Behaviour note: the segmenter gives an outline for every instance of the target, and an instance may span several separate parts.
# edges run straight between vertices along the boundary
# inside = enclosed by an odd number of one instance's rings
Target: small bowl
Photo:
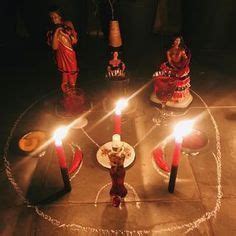
[[[24,152],[29,153],[36,150],[39,146],[41,146],[46,139],[47,137],[46,133],[43,131],[32,131],[25,134],[20,138],[18,142],[18,146],[20,149],[20,150]]]
[[[204,150],[208,144],[209,142],[209,140],[206,134],[205,133],[198,130],[193,130],[190,134],[185,137],[184,137],[182,145],[182,151],[186,153],[199,153],[199,152]]]

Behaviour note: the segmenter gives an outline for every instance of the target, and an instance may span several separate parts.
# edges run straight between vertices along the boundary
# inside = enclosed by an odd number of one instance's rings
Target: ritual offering
[[[73,174],[80,166],[82,162],[83,158],[83,154],[80,148],[76,146],[72,148],[74,148],[74,154],[72,163],[70,168],[69,169],[69,174]]]
[[[114,19],[112,2],[111,4],[111,12],[112,18],[109,25],[109,35],[108,40],[110,56],[106,69],[105,76],[106,81],[109,88],[108,97],[104,99],[103,104],[105,111],[109,111],[114,108],[114,101],[115,101],[121,97],[127,96],[128,95],[129,85],[129,79],[127,76],[126,70],[126,66],[122,59],[122,39],[120,30],[119,23],[116,19]]]
[[[122,156],[123,159],[124,157],[124,164],[123,162],[124,167],[126,167],[132,164],[135,158],[135,152],[132,146],[131,147],[128,143],[121,141],[121,138],[119,134],[114,134],[112,137],[112,141],[107,143],[106,143],[100,147],[97,153],[97,159],[99,163],[103,166],[107,168],[110,168],[111,166],[111,160],[113,160],[113,154],[115,153],[114,157],[116,160],[116,156]]]
[[[34,151],[42,145],[46,140],[47,136],[45,132],[41,131],[32,131],[26,134],[21,137],[18,143],[18,145],[21,151],[26,152],[32,152]]]
[[[126,68],[125,64],[120,58],[120,52],[116,51],[115,51],[111,53],[111,58],[108,63],[105,76],[109,90],[109,97],[106,103],[109,103],[105,106],[110,106],[112,110],[112,108],[114,101],[121,97],[126,96],[127,96],[129,88],[129,80],[126,75]]]
[[[160,90],[167,91],[167,89],[163,89],[163,85],[165,81],[166,88],[172,84],[176,86],[172,93],[167,93],[172,96],[164,96],[166,101],[166,106],[170,107],[179,108],[185,108],[189,106],[192,101],[192,96],[189,91],[190,87],[190,74],[189,76],[190,71],[189,64],[190,64],[191,54],[189,50],[185,45],[182,37],[176,37],[173,42],[172,46],[167,52],[167,57],[168,61],[162,64],[158,70],[153,74],[154,84],[154,91],[150,98],[154,103],[161,104],[163,100],[163,96],[160,97]]]
[[[200,152],[201,151],[207,146],[209,141],[208,138],[205,133],[198,130],[192,130],[192,132],[188,135],[183,138],[182,149],[184,152],[189,153],[195,153],[195,154]]]
[[[113,137],[112,144],[112,148],[108,155],[111,167],[109,172],[112,180],[112,186],[110,190],[110,194],[112,202],[113,207],[117,207],[120,205],[122,198],[124,198],[127,194],[127,190],[124,184],[125,172],[124,164],[125,156],[125,152],[123,152],[123,147],[121,142],[120,141],[120,136],[116,133]]]
[[[120,204],[122,200],[127,194],[127,190],[124,184],[125,174],[125,169],[121,161],[116,161],[116,164],[112,165],[109,172],[112,180],[112,186],[110,190],[110,193],[112,204],[115,207],[119,207]]]
[[[112,19],[110,22],[109,27],[109,45],[111,53],[111,57],[108,64],[107,69],[106,78],[110,80],[125,80],[125,67],[126,69],[124,62],[120,59],[120,55],[121,49],[120,51],[122,44],[122,40],[120,31],[119,22],[116,20]]]
[[[114,51],[113,53],[112,51],[112,57],[109,61],[107,68],[107,72],[106,77],[110,80],[125,80],[125,69],[126,67],[124,63],[119,57],[119,53],[118,51]]]
[[[161,169],[166,172],[170,172],[170,169],[168,165],[164,159],[164,153],[162,148],[158,147],[157,148],[153,150],[152,154],[156,165]]]
[[[61,75],[61,89],[64,94],[68,88],[71,89],[75,88],[78,75],[79,68],[77,63],[77,59],[76,50],[74,50],[74,46],[78,43],[78,36],[76,31],[72,22],[64,19],[64,15],[61,10],[57,7],[52,7],[49,11],[49,15],[51,23],[50,29],[47,33],[47,42],[53,51],[58,70]]]

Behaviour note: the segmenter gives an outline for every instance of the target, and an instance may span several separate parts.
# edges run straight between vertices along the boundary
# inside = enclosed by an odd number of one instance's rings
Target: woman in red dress
[[[167,56],[168,62],[162,63],[159,70],[155,72],[153,76],[155,80],[154,81],[154,90],[155,94],[160,94],[161,89],[165,93],[169,91],[173,94],[170,100],[175,103],[180,103],[184,101],[189,98],[190,94],[189,90],[190,86],[190,74],[189,76],[190,70],[189,65],[191,57],[190,51],[185,45],[182,37],[180,36],[175,37],[171,48],[167,52]],[[177,87],[172,92],[174,84]]]
[[[78,74],[78,68],[77,63],[76,54],[72,46],[78,42],[77,34],[71,21],[64,21],[61,13],[59,9],[56,8],[50,11],[49,10],[49,15],[54,28],[47,32],[47,42],[49,46],[51,46],[55,53],[55,57],[57,65],[58,70],[62,73],[62,79],[61,88],[64,93],[66,93],[68,89],[74,89],[76,82]]]
[[[119,53],[116,51],[114,51],[112,55],[112,59],[108,61],[110,62],[109,63],[107,67],[107,77],[110,79],[120,80],[125,79],[125,66],[124,62],[119,59]]]
[[[190,57],[189,52],[184,44],[183,39],[181,36],[179,36],[175,38],[171,48],[167,51],[167,55],[168,63],[166,66],[171,68],[174,72],[176,72],[177,77],[181,75],[181,71],[184,70],[186,70],[186,67],[188,67],[190,59]]]

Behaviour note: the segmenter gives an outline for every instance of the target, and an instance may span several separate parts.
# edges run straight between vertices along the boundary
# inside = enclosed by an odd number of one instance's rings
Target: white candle
[[[121,147],[121,138],[119,134],[114,134],[112,137],[112,149],[117,150]]]

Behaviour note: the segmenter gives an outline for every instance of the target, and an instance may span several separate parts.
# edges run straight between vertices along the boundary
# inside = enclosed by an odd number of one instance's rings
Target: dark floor
[[[84,152],[84,160],[81,169],[72,181],[72,191],[64,195],[56,195],[63,187],[53,145],[49,145],[43,157],[28,157],[19,153],[15,147],[17,138],[31,130],[43,130],[50,134],[58,124],[66,124],[71,121],[55,114],[55,102],[58,92],[59,82],[49,49],[41,45],[18,41],[1,46],[1,99],[2,103],[1,128],[1,156],[8,159],[11,169],[6,172],[7,162],[0,161],[0,184],[1,188],[0,203],[0,235],[7,235],[116,235],[182,235],[185,231],[192,235],[235,235],[236,186],[235,182],[236,176],[234,169],[236,152],[236,125],[236,104],[235,100],[236,90],[234,56],[232,52],[192,48],[191,78],[193,101],[188,111],[180,111],[179,116],[170,119],[167,126],[159,126],[135,147],[136,158],[134,164],[127,169],[126,178],[128,194],[122,209],[112,208],[109,197],[109,186],[110,178],[107,170],[99,165],[96,159],[97,146],[80,130],[72,129],[67,140],[67,150],[71,142],[79,144]],[[104,79],[104,74],[107,52],[106,44],[102,39],[88,38],[81,43],[79,50],[80,75],[79,82],[93,106],[87,117],[89,123],[85,129],[98,146],[110,141],[113,127],[111,115],[99,122],[106,114],[103,108],[103,102],[107,95],[107,85]],[[209,139],[209,144],[195,156],[182,156],[175,193],[170,195],[167,190],[168,176],[156,168],[151,159],[151,152],[154,147],[171,133],[173,123],[180,119],[200,116],[194,127],[205,133]],[[127,43],[124,47],[124,56],[130,79],[130,92],[134,92],[150,81],[152,73],[165,57],[164,51],[168,44],[168,38],[154,36],[146,40]],[[123,140],[134,146],[153,126],[152,118],[157,114],[157,109],[148,101],[152,89],[151,85],[143,89],[133,100],[133,112],[127,113],[122,123]],[[166,144],[167,157],[172,154],[173,140]],[[19,190],[14,184],[16,180]]]

